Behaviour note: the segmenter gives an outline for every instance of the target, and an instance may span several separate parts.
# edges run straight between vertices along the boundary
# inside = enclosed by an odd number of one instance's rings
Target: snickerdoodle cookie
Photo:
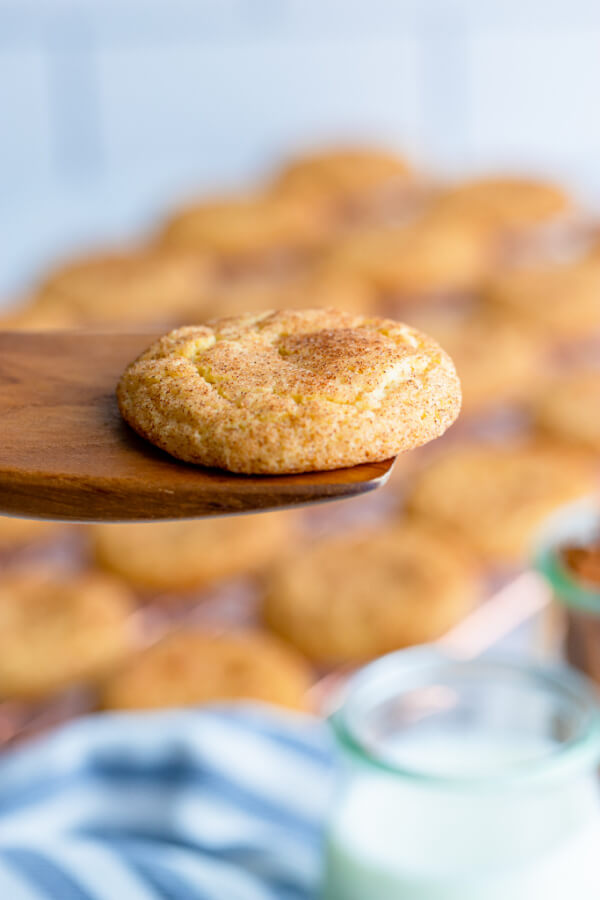
[[[133,599],[128,590],[118,582],[98,573],[64,577],[37,575],[14,574],[5,576],[0,583],[0,696],[30,698],[41,697],[76,682],[95,680],[133,649],[136,636],[132,619]]]
[[[361,661],[401,647],[438,638],[469,610],[477,595],[477,576],[463,550],[454,546],[450,537],[441,536],[431,529],[410,523],[398,522],[368,532],[338,536],[318,543],[282,563],[272,573],[266,585],[263,612],[266,624],[312,659],[328,663]]]
[[[294,513],[284,511],[253,516],[218,517],[200,520],[173,522],[132,524],[104,524],[90,527],[89,533],[96,562],[103,568],[120,576],[136,586],[156,590],[179,590],[207,586],[220,579],[256,572],[277,557],[294,538],[296,519]]]
[[[0,516],[0,549],[13,548],[36,542],[53,536],[60,532],[62,525],[56,522],[22,519],[10,516]]]
[[[439,217],[426,216],[402,226],[366,230],[352,235],[335,246],[325,258],[325,262],[335,270],[363,278],[381,295],[422,302],[423,298],[439,294],[465,291],[477,286],[489,271],[493,261],[489,238],[484,230],[470,223],[458,223]]]
[[[600,333],[600,260],[587,259],[561,264],[547,264],[513,269],[499,275],[487,284],[483,292],[483,298],[489,305],[491,310],[496,310],[513,321],[517,326],[554,340],[585,338],[592,332]]]
[[[600,454],[600,369],[572,373],[552,381],[538,399],[534,409],[534,417],[538,426],[542,431],[577,447]]]
[[[545,376],[545,356],[540,342],[534,335],[525,333],[509,321],[477,312],[464,315],[438,310],[421,310],[414,317],[406,316],[409,322],[434,337],[450,355],[456,367],[461,383],[463,399],[462,408],[466,414],[477,413],[485,409],[527,400],[537,391]]]
[[[275,181],[275,189],[286,191],[293,190],[308,196],[319,195],[328,201],[331,206],[341,211],[363,205],[373,194],[392,189],[398,184],[404,184],[412,180],[413,172],[405,159],[393,153],[375,148],[348,147],[326,150],[302,156],[285,166]]]
[[[200,202],[183,209],[168,222],[159,240],[163,246],[210,252],[222,261],[235,262],[249,262],[261,257],[302,252],[319,247],[329,234],[330,228],[326,215],[319,205],[299,192],[274,193],[267,192]]]
[[[163,250],[149,249],[95,256],[66,265],[50,276],[40,287],[29,311],[66,316],[72,324],[91,325],[118,323],[176,323],[198,309],[200,298],[205,295],[212,276],[211,264],[207,258],[196,254]]]
[[[255,700],[296,709],[306,708],[306,695],[311,683],[310,671],[305,661],[287,647],[268,635],[252,631],[232,632],[220,634],[195,629],[172,633],[134,658],[112,677],[104,687],[103,706],[112,709],[147,709],[164,707],[196,705],[219,701],[242,700]]]
[[[283,279],[249,278],[224,282],[213,289],[202,305],[210,304],[211,316],[197,317],[202,321],[207,318],[220,317],[285,309],[322,308],[334,308],[353,313],[371,313],[376,305],[376,294],[366,281],[349,273],[335,271],[326,267],[315,267],[305,272]]]
[[[45,331],[68,330],[78,327],[78,318],[62,306],[58,307],[53,305],[39,304],[35,297],[21,301],[17,304],[7,307],[0,316],[0,329],[8,331]]]
[[[408,507],[426,521],[447,528],[485,558],[500,563],[514,563],[524,558],[539,526],[556,507],[590,493],[594,487],[594,471],[580,456],[555,445],[533,443],[501,446],[469,445],[450,450],[433,461],[414,478],[407,497]]]
[[[496,176],[469,180],[442,190],[434,206],[436,212],[458,220],[471,220],[502,234],[515,234],[554,221],[567,213],[571,206],[571,199],[560,186],[538,179]]]
[[[240,316],[177,330],[160,339],[127,368],[118,385],[118,398],[123,417],[141,435],[182,460],[242,473],[271,474],[331,469],[384,459],[422,444],[442,434],[460,412],[460,386],[451,360],[432,339],[401,323],[328,310],[302,310]]]

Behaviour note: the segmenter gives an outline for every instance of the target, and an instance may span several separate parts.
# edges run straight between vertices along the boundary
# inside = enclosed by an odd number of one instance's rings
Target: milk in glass
[[[523,666],[444,662],[437,657],[393,654],[383,668],[375,663],[372,682],[362,674],[354,693],[351,685],[345,707],[335,715],[343,760],[339,789],[329,823],[321,897],[325,900],[600,900],[600,797],[595,769],[600,753],[600,738],[595,700],[587,685],[569,673],[557,677]]]
[[[334,813],[327,845],[327,881],[323,896],[328,900],[539,900],[600,900],[600,800],[595,778],[589,774],[553,789],[543,786],[531,791],[467,792],[441,786],[425,786],[364,772],[356,777]],[[456,774],[486,769],[492,771],[546,749],[520,741],[444,737],[411,745],[411,753],[430,769]]]

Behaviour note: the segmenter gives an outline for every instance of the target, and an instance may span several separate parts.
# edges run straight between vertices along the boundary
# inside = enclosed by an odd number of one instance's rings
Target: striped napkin
[[[75,721],[50,736],[27,745],[0,758],[0,900],[222,900],[307,900],[316,896],[319,873],[322,824],[332,784],[332,756],[325,725],[315,720],[253,706],[238,706],[129,715],[106,714]]]

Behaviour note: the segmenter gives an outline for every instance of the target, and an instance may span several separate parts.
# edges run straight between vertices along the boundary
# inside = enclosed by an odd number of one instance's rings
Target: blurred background
[[[0,304],[4,328],[166,327],[222,314],[290,306],[338,306],[357,313],[394,315],[431,332],[453,356],[464,384],[462,419],[441,442],[398,461],[390,485],[376,496],[337,506],[226,522],[84,528],[3,520],[0,526],[0,683],[7,740],[77,711],[108,707],[160,706],[248,696],[316,710],[329,679],[346,668],[395,648],[446,637],[457,626],[461,653],[476,653],[511,634],[520,653],[557,657],[565,622],[553,611],[514,631],[549,604],[549,590],[531,572],[533,538],[555,508],[593,492],[600,445],[599,337],[600,329],[599,147],[600,7],[590,2],[449,2],[244,0],[118,0],[0,0]],[[198,675],[198,645],[177,642],[162,655],[162,637],[190,624],[200,627],[199,640],[252,624],[249,648],[217,647],[211,669]],[[35,673],[30,658],[33,622],[39,622]],[[107,629],[102,653],[96,648],[98,621]],[[282,690],[273,692],[271,670],[281,674]],[[486,620],[478,603],[502,610]],[[241,654],[249,670],[230,664]]]
[[[327,0],[317,3],[230,0],[210,2],[144,0],[123,2],[4,0],[0,5],[0,195],[2,204],[0,289],[5,293],[21,289],[42,266],[77,247],[137,234],[190,190],[236,185],[261,175],[287,155],[317,144],[345,141],[375,142],[401,151],[425,169],[448,176],[515,167],[558,178],[592,200],[600,188],[596,161],[600,132],[593,112],[599,75],[600,10],[589,0],[515,2],[373,0]]]
[[[176,523],[75,525],[0,517],[0,749],[17,746],[17,754],[0,753],[0,896],[16,900],[195,898],[315,898],[322,868],[322,836],[333,772],[330,733],[323,721],[356,668],[391,651],[403,651],[374,671],[396,670],[398,690],[364,710],[339,744],[358,743],[366,782],[374,807],[344,805],[354,787],[338,791],[340,887],[331,897],[371,898],[380,865],[392,897],[598,897],[598,879],[590,866],[600,834],[594,696],[556,666],[568,661],[600,684],[600,121],[600,4],[586,0],[0,0],[0,330],[74,330],[159,331],[216,317],[284,308],[336,307],[355,315],[395,317],[429,333],[452,355],[463,385],[463,408],[457,424],[431,445],[398,458],[387,486],[361,498],[310,508]],[[505,790],[502,776],[491,792],[470,792],[470,775],[518,775],[572,750],[579,753],[571,798],[560,788]],[[457,776],[469,798],[458,819],[450,798],[409,784],[416,766],[419,774]],[[444,650],[459,680],[432,667],[431,683],[401,679],[432,650]],[[372,758],[401,764],[371,792]],[[488,662],[497,649],[525,666],[520,676]],[[396,755],[401,738],[414,748],[407,769]],[[548,678],[532,668],[539,662],[555,667]],[[589,841],[572,849],[578,828]]]

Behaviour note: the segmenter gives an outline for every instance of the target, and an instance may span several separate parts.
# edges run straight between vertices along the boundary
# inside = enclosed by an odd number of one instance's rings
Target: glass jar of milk
[[[331,719],[342,757],[340,780],[328,828],[322,899],[327,900],[600,900],[600,798],[595,770],[600,757],[600,728],[594,690],[575,672],[493,661],[452,661],[425,647],[389,655],[363,669],[348,683],[343,701]]]

